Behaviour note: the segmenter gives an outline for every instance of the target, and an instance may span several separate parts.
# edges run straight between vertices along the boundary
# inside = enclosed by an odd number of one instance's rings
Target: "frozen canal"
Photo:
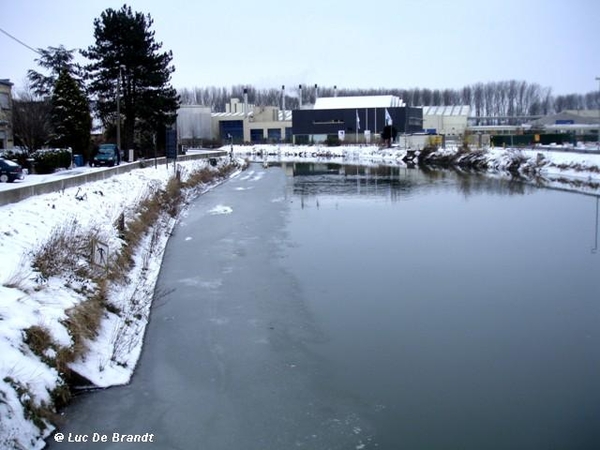
[[[600,255],[597,251],[597,198],[537,188],[479,176],[401,169],[296,164],[265,169],[256,164],[236,178],[196,200],[177,227],[167,247],[143,354],[131,385],[79,397],[67,411],[60,432],[74,435],[152,434],[152,443],[94,444],[93,448],[144,448],[221,450],[354,449],[591,449],[600,448]],[[84,444],[52,444],[51,448],[83,448]]]

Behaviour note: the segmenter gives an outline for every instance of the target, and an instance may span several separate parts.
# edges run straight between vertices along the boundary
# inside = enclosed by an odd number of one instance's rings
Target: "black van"
[[[120,152],[116,144],[101,144],[92,160],[91,165],[94,166],[110,166],[119,165],[121,157]]]

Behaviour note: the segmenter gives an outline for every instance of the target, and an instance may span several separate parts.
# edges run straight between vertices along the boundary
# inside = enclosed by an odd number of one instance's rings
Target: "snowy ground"
[[[24,342],[24,331],[35,324],[48,329],[56,343],[69,346],[71,339],[62,323],[67,309],[82,301],[82,297],[74,290],[70,280],[55,278],[40,282],[31,268],[31,253],[42,244],[55,228],[75,221],[81,229],[97,229],[110,250],[118,241],[114,224],[120,214],[131,210],[148,190],[165,185],[173,169],[161,166],[135,170],[83,186],[76,199],[78,188],[32,197],[17,203],[0,207],[0,340],[0,448],[44,448],[44,437],[51,433],[52,425],[42,433],[26,415],[23,403],[50,402],[49,392],[61,383],[59,374],[34,354]],[[139,356],[150,306],[153,290],[169,233],[175,222],[163,223],[163,232],[150,251],[149,237],[137,253],[136,266],[129,279],[139,281],[121,286],[111,286],[110,295],[112,304],[120,305],[124,312],[120,317],[107,312],[97,339],[89,345],[91,353],[71,366],[96,385],[104,387],[128,382]],[[330,161],[402,165],[406,151],[396,148],[381,150],[374,146],[352,147],[233,146],[236,156],[263,161]],[[519,150],[527,160],[540,162],[540,152],[544,157],[538,173],[550,184],[588,192],[595,189],[589,185],[600,184],[600,154],[580,153],[542,149]],[[49,175],[28,175],[24,181],[0,185],[0,191],[59,177],[66,177],[87,170],[103,170],[84,167]],[[489,150],[486,155],[496,170],[501,171],[510,155],[516,150]],[[180,163],[186,172],[206,165],[205,161],[196,160]],[[138,317],[127,327],[123,328],[123,317]],[[143,305],[134,311],[128,309],[132,304]],[[218,210],[215,214],[228,214],[227,210]],[[582,187],[576,181],[588,183]]]
[[[62,322],[66,310],[82,301],[83,297],[73,289],[74,281],[55,277],[41,282],[31,267],[32,251],[40,246],[56,228],[76,222],[80,230],[98,229],[109,250],[116,247],[117,237],[114,224],[121,213],[130,211],[149,190],[163,187],[173,174],[173,166],[162,166],[138,169],[100,181],[58,192],[29,198],[20,202],[0,207],[0,253],[2,257],[0,267],[0,448],[43,448],[43,438],[52,431],[51,425],[42,434],[27,415],[22,404],[31,401],[38,405],[42,402],[51,402],[49,392],[61,383],[58,373],[33,353],[24,342],[24,331],[35,324],[48,330],[57,344],[68,347],[72,340]],[[164,248],[174,221],[163,224],[158,240],[150,246],[150,235],[142,244],[137,254],[135,267],[129,275],[131,284],[110,286],[110,301],[122,310],[119,316],[107,312],[97,339],[89,345],[91,351],[85,358],[75,362],[71,367],[100,387],[128,383],[139,356],[150,305],[147,299],[151,299]],[[24,181],[1,185],[6,189],[68,176],[87,170],[99,170],[85,167],[52,175],[28,175]],[[205,159],[180,163],[185,174],[208,164]],[[129,322],[125,328],[123,321],[134,316],[142,319]],[[137,305],[135,311],[131,310],[133,304]]]

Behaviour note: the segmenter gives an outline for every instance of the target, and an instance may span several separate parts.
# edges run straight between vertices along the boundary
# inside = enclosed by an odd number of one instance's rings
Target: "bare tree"
[[[473,105],[473,90],[471,86],[464,86],[461,93],[461,97],[460,101],[462,105]]]
[[[30,152],[43,147],[49,141],[52,131],[50,120],[51,106],[49,99],[41,100],[28,88],[18,92],[16,97],[13,100],[13,131],[16,144],[24,147]]]
[[[483,83],[477,83],[473,88],[473,102],[475,109],[475,113],[476,117],[480,117],[484,115],[485,106],[484,105],[484,87]],[[481,122],[478,118],[477,125],[481,125]]]

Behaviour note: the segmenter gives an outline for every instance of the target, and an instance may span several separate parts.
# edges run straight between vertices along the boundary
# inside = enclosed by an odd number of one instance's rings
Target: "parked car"
[[[13,182],[18,179],[23,181],[25,174],[21,166],[17,163],[11,160],[0,158],[0,182]]]
[[[112,166],[120,164],[121,157],[120,152],[118,148],[115,144],[103,144],[98,147],[98,149],[91,162],[92,166]]]

